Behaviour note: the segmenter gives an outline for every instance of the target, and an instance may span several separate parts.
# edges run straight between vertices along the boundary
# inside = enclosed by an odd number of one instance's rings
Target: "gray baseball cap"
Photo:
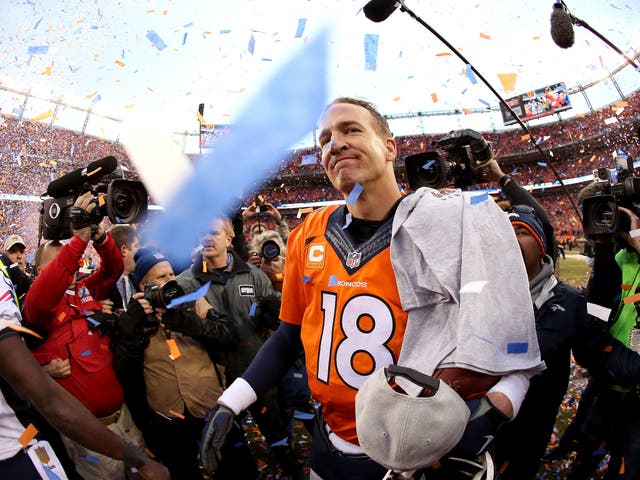
[[[395,365],[375,371],[362,385],[356,396],[356,426],[359,443],[367,455],[379,464],[396,471],[408,471],[433,465],[459,442],[464,432],[470,413],[465,401],[446,383],[438,379],[409,368]],[[411,396],[395,389],[393,379],[397,375],[421,387],[421,396]]]

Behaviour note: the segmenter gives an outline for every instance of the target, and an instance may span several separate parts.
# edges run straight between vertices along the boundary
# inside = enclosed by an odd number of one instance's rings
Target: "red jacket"
[[[94,311],[103,310],[98,300],[106,299],[123,271],[123,259],[111,236],[107,235],[106,241],[94,246],[101,258],[101,267],[71,288],[81,258],[87,244],[81,239],[75,236],[41,272],[31,286],[24,303],[24,317],[27,322],[45,329],[48,335],[44,344],[33,350],[34,357],[44,366],[55,358],[70,359],[71,375],[65,378],[56,378],[59,384],[75,396],[97,417],[104,417],[112,414],[122,406],[123,393],[112,367],[112,353],[109,347],[110,338],[90,329],[86,318]]]

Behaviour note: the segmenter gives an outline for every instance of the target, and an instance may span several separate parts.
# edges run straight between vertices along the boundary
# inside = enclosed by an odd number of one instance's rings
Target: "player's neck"
[[[372,186],[366,186],[356,202],[351,205],[346,205],[352,216],[363,220],[380,221],[385,219],[393,207],[401,196],[399,189],[394,181]]]

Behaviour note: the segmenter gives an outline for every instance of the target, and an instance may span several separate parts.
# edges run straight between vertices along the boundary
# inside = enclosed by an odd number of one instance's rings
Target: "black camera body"
[[[611,234],[617,231],[630,231],[630,220],[627,215],[619,215],[618,206],[625,207],[636,213],[640,210],[640,177],[633,176],[633,162],[632,158],[620,153],[616,158],[616,164],[617,182],[613,183],[608,169],[603,167],[594,171],[594,180],[596,187],[596,193],[584,199],[582,204],[584,233],[586,238],[591,239],[598,235]]]
[[[92,192],[96,206],[86,220],[92,224],[98,225],[106,215],[114,225],[140,222],[146,216],[148,205],[148,194],[143,183],[136,180],[126,180],[114,157],[110,156],[91,163],[83,169],[77,169],[51,182],[48,186],[41,205],[39,226],[40,234],[45,240],[58,240],[70,238],[73,234],[72,219],[77,214],[72,207],[78,197],[87,192]]]
[[[488,162],[493,158],[494,154],[491,143],[486,141],[479,132],[469,129],[450,131],[449,133],[431,144],[436,150],[405,156],[405,165],[410,188],[416,190],[420,187],[428,187],[436,189],[443,188],[453,181],[455,188],[462,188],[487,181]]]
[[[280,254],[280,247],[276,241],[270,239],[265,241],[262,243],[260,255],[266,260],[272,261],[278,258]]]
[[[166,309],[167,307],[173,299],[178,298],[184,295],[184,291],[175,279],[166,282],[162,285],[150,284],[146,285],[144,289],[144,298],[150,303],[153,308],[161,308]]]

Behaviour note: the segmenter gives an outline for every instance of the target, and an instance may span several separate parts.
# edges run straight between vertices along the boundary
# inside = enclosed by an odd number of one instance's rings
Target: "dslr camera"
[[[453,130],[431,144],[435,150],[405,156],[405,165],[410,188],[416,190],[420,187],[428,187],[436,189],[442,188],[453,182],[456,188],[463,188],[487,181],[488,164],[494,155],[491,143],[486,141],[479,132],[469,129]]]
[[[144,296],[143,298],[147,300],[153,308],[160,308],[167,309],[167,307],[173,299],[178,298],[184,295],[184,291],[175,279],[166,282],[160,286],[152,283],[145,286],[144,291]]]
[[[637,214],[640,206],[640,177],[633,176],[633,159],[625,154],[619,153],[615,158],[616,178],[616,183],[613,183],[610,171],[604,167],[594,170],[594,182],[596,186],[596,191],[595,195],[585,198],[582,205],[583,215],[583,226],[585,237],[592,240],[596,235],[611,234],[617,231],[630,231],[630,220],[627,215],[621,215],[617,206],[628,208]]]
[[[89,215],[88,223],[98,225],[106,215],[113,224],[137,223],[146,217],[148,203],[148,195],[143,183],[139,181],[124,179],[124,173],[112,155],[90,163],[87,167],[74,170],[49,183],[46,193],[42,195],[43,201],[41,205],[39,227],[40,236],[47,240],[58,240],[70,238],[73,234],[72,220],[83,212],[78,212],[73,206],[78,197],[89,191],[93,194],[96,206]]]

